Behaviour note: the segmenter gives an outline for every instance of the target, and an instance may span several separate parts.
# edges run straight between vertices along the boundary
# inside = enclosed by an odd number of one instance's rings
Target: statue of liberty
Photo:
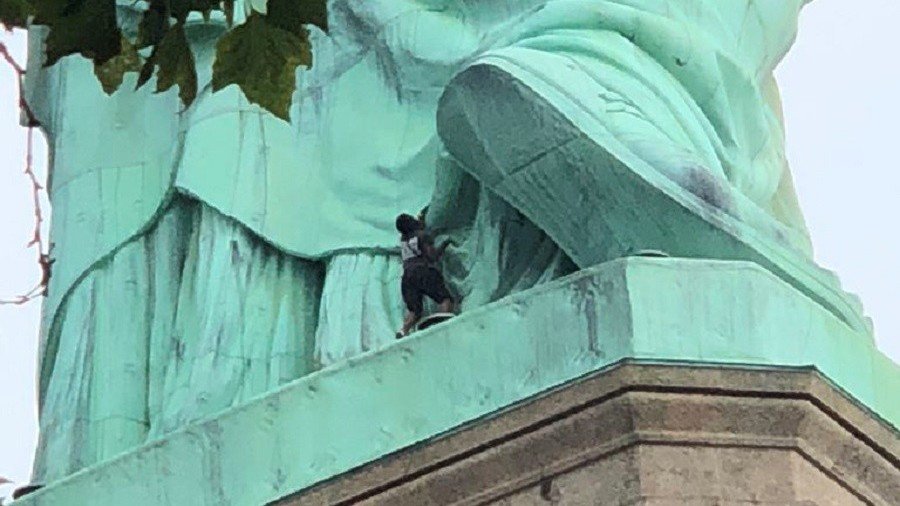
[[[185,111],[174,93],[123,90],[106,97],[85,60],[72,56],[44,69],[35,50],[28,70],[28,99],[51,143],[54,271],[44,311],[40,388],[41,435],[34,480],[53,481],[334,363],[390,344],[402,318],[395,216],[429,206],[428,226],[455,239],[443,267],[464,311],[601,262],[653,248],[674,256],[756,260],[858,328],[867,326],[854,305],[812,264],[810,245],[785,159],[778,93],[772,72],[793,41],[802,0],[331,0],[328,35],[313,28],[314,68],[299,73],[289,124],[250,103],[235,86],[213,94],[210,83],[215,42],[228,29],[223,19],[196,20],[187,27],[199,74],[200,95]],[[136,30],[137,5],[121,0],[118,17],[125,30]],[[33,30],[32,45],[40,45],[40,30]]]

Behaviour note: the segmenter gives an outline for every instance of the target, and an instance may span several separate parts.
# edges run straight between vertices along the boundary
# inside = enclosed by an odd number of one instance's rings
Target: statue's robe
[[[289,124],[248,103],[236,86],[212,94],[209,86],[215,42],[226,29],[222,20],[192,22],[188,32],[197,60],[201,89],[196,103],[182,112],[175,92],[132,91],[133,76],[111,97],[103,96],[87,62],[74,56],[44,70],[34,50],[28,73],[28,97],[48,137],[53,155],[51,188],[54,271],[44,313],[40,385],[42,429],[34,479],[54,480],[322,367],[389,343],[402,315],[394,217],[431,203],[430,224],[462,243],[448,254],[446,271],[467,309],[589,265],[648,246],[680,254],[756,258],[729,242],[736,233],[809,263],[809,244],[784,160],[783,134],[772,70],[792,42],[802,0],[332,0],[329,35],[313,29],[315,68],[300,72]],[[131,31],[138,17],[123,0],[120,20]],[[676,208],[688,210],[670,220],[656,219]]]

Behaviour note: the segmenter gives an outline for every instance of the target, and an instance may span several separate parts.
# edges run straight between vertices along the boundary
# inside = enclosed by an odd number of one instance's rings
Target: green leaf
[[[142,60],[135,47],[127,38],[122,37],[122,49],[121,53],[102,64],[95,64],[94,71],[104,90],[108,95],[113,93],[121,86],[126,72],[139,72],[142,67]]]
[[[27,23],[28,18],[32,13],[32,6],[29,0],[0,0],[0,23],[5,29],[10,30],[13,28],[25,28]]]
[[[34,15],[33,23],[47,25],[50,29],[46,42],[47,64],[51,65],[66,55],[81,54],[94,60],[96,74],[106,92],[111,94],[122,84],[125,73],[139,70],[138,87],[143,86],[156,72],[157,78],[156,92],[162,92],[179,85],[179,95],[187,108],[197,96],[197,76],[194,57],[184,31],[184,21],[194,11],[207,17],[212,10],[222,9],[230,26],[234,15],[234,0],[147,0],[150,8],[142,15],[135,44],[124,39],[116,21],[116,0],[0,0],[0,24],[8,27],[24,25],[30,13]],[[288,120],[291,100],[296,84],[296,70],[299,65],[311,66],[313,59],[307,26],[311,24],[327,30],[327,0],[268,0],[266,15],[255,13],[219,40],[213,72],[213,90],[217,91],[231,84],[237,84],[249,99],[281,118]],[[153,48],[149,59],[142,65],[137,49]]]
[[[34,24],[46,25],[51,29],[46,40],[47,65],[52,65],[62,57],[73,54],[81,54],[101,65],[121,52],[121,34],[117,25],[115,0],[32,0],[35,12]]]
[[[225,14],[227,23],[229,27],[233,25],[234,15],[234,0],[223,0],[222,5],[222,9]]]
[[[220,0],[168,0],[170,7],[170,13],[178,22],[184,22],[191,11],[196,11],[205,15],[211,11],[220,7]]]
[[[251,102],[258,104],[284,120],[289,120],[289,110],[296,83],[296,70],[299,65],[311,66],[312,55],[307,31],[303,30],[297,35],[272,23],[269,17],[253,12],[244,24],[238,26],[219,40],[213,71],[213,92],[232,84],[237,84]]]
[[[186,108],[192,104],[197,94],[197,77],[194,57],[184,30],[184,24],[178,23],[169,29],[162,40],[156,47],[141,71],[138,81],[137,88],[142,87],[152,76],[154,69],[158,67],[156,93],[163,92],[178,84],[179,88],[179,96]]]
[[[196,97],[197,91],[197,77],[194,57],[192,52],[182,24],[177,24],[168,32],[157,48],[157,61],[159,68],[156,92],[163,92],[177,84],[179,88],[179,96],[186,107],[190,106]]]
[[[312,24],[327,32],[327,0],[268,0],[266,19],[275,26],[286,30],[303,37],[306,29],[303,25]]]
[[[155,45],[161,42],[169,28],[169,16],[167,12],[167,7],[164,0],[153,0],[150,4],[148,10],[144,12],[138,27],[137,44],[137,48],[141,49]]]

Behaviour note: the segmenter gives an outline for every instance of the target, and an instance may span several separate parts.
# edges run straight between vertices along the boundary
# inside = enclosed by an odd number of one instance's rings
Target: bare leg
[[[407,310],[405,317],[403,325],[400,332],[398,333],[397,338],[403,337],[409,334],[412,329],[422,316],[414,313]]]
[[[454,309],[454,301],[449,298],[441,302],[439,306],[439,311],[445,313],[452,313]]]

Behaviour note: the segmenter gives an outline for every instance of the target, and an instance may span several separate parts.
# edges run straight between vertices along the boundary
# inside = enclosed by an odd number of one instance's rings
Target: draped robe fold
[[[209,87],[215,42],[226,29],[222,20],[193,20],[187,28],[199,70],[200,94],[191,108],[181,112],[175,90],[154,96],[147,88],[132,92],[133,76],[112,97],[103,95],[86,61],[73,56],[43,70],[36,49],[29,63],[27,96],[47,133],[52,152],[53,256],[57,260],[44,313],[41,374],[41,438],[34,479],[52,481],[328,365],[389,344],[402,316],[394,216],[430,205],[429,225],[461,243],[449,252],[444,268],[466,310],[646,245],[688,251],[692,238],[665,233],[664,227],[629,232],[628,218],[653,220],[655,210],[617,196],[612,180],[625,185],[638,166],[652,187],[702,200],[767,243],[810,263],[809,242],[784,158],[783,131],[772,70],[793,42],[801,0],[331,0],[329,35],[313,29],[314,68],[300,71],[289,124],[250,104],[234,86],[213,94]],[[119,11],[126,33],[135,31],[139,13],[123,0]],[[710,224],[710,244],[716,245],[719,229]],[[38,50],[42,31],[34,29],[33,47]]]

